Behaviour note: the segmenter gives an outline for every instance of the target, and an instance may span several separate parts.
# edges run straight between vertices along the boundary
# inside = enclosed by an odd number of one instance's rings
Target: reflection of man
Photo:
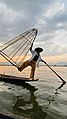
[[[23,96],[18,96],[15,98],[15,102],[16,100],[14,107],[13,105],[13,110],[14,114],[21,115],[24,117],[26,118],[24,119],[28,118],[33,119],[45,119],[47,117],[47,113],[43,111],[42,106],[40,106],[36,100],[36,96],[35,98],[34,92],[36,91],[35,87],[28,84],[29,83],[24,83],[23,86],[23,88],[27,88],[25,89],[29,90],[30,94],[30,99],[26,99],[23,97],[25,97],[23,93]],[[25,94],[26,96],[26,93]]]
[[[32,57],[28,60],[24,62],[21,66],[22,67],[18,67],[18,70],[21,71],[28,66],[31,66],[31,72],[30,77],[33,81],[34,79],[34,77],[36,66],[38,67],[39,66],[39,62],[43,61],[42,60],[40,54],[41,51],[42,53],[43,49],[39,47],[34,49],[33,51],[32,49],[33,43],[30,48],[30,52],[32,53]]]

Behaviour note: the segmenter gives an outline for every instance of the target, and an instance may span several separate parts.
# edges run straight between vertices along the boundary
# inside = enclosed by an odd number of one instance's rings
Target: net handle
[[[17,64],[4,53],[2,51],[0,53],[7,61],[10,62],[12,65],[15,66],[16,68],[19,68],[17,67]],[[8,59],[9,58],[9,59]],[[10,60],[9,59],[10,59]]]

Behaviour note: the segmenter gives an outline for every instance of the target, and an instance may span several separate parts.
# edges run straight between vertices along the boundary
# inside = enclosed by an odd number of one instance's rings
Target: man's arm
[[[30,51],[32,51],[33,43],[32,44],[30,48]]]

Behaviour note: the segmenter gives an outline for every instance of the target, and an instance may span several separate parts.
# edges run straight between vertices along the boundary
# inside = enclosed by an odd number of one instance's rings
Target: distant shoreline
[[[67,67],[67,65],[50,65],[48,66],[57,67]],[[0,64],[0,66],[12,66],[14,65],[10,65],[4,64],[6,65]],[[42,66],[47,66],[45,65],[39,65]]]

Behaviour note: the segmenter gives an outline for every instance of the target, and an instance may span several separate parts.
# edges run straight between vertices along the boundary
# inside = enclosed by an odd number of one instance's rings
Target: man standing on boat
[[[33,42],[30,48],[30,52],[32,53],[32,57],[28,60],[24,62],[21,66],[22,67],[18,67],[18,70],[21,71],[28,66],[31,66],[31,72],[30,77],[33,81],[34,79],[34,77],[36,66],[39,67],[39,62],[43,62],[42,61],[40,54],[43,50],[42,48],[38,47],[33,50],[32,51],[33,44]]]

